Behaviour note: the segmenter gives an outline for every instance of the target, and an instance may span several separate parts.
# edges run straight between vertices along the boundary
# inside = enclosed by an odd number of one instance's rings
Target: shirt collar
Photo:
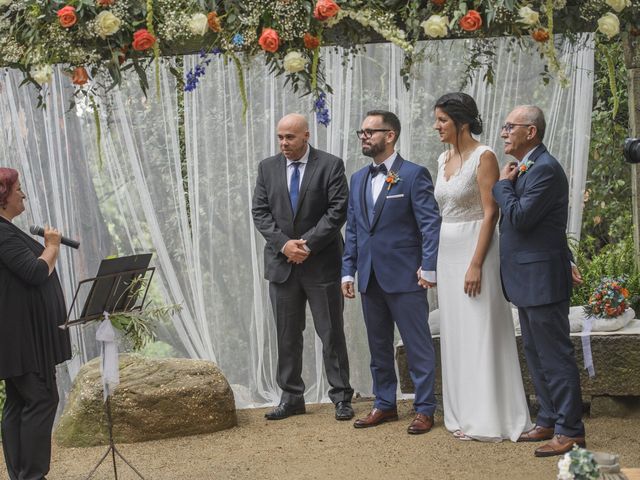
[[[391,171],[391,167],[392,167],[398,154],[397,151],[394,151],[391,156],[388,157],[383,163],[387,169],[387,171]],[[374,161],[371,165],[376,166],[375,162]]]
[[[529,158],[532,154],[540,145],[541,144],[538,144],[529,151],[523,158],[519,163],[520,164],[522,164],[528,161]]]
[[[305,153],[298,161],[295,161],[287,159],[287,167],[294,163],[303,164],[307,165],[305,164],[308,162],[310,151],[310,147],[308,143],[307,146]]]

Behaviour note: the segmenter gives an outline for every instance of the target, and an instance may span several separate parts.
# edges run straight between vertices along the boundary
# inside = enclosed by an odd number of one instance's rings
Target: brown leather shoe
[[[408,434],[423,434],[429,432],[433,426],[434,421],[432,416],[429,416],[421,413],[417,413],[414,419],[411,423],[407,430]]]
[[[544,457],[562,455],[568,452],[572,449],[574,444],[577,444],[579,447],[586,448],[586,444],[585,437],[569,437],[561,434],[557,434],[547,443],[535,450],[535,457]]]
[[[554,428],[535,425],[532,429],[521,434],[517,441],[520,442],[535,442],[549,440],[553,438],[554,434]]]
[[[398,419],[397,409],[387,410],[381,410],[377,408],[373,408],[369,414],[365,418],[357,419],[354,423],[354,428],[362,428],[373,427],[385,422],[392,421],[397,421]]]

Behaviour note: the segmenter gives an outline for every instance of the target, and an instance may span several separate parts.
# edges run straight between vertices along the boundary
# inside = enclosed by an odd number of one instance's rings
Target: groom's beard
[[[362,151],[363,155],[370,157],[374,157],[380,153],[384,151],[384,142],[380,142],[378,143],[367,145],[363,145],[362,147]]]

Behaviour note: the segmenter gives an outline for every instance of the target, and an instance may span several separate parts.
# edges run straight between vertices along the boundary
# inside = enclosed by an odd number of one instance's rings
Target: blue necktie
[[[291,166],[295,169],[294,170],[291,176],[289,188],[289,193],[292,209],[295,216],[299,192],[300,170],[299,172],[300,161],[291,162]]]

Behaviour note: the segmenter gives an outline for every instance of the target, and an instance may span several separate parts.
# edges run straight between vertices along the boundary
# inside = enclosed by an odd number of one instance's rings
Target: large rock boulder
[[[216,365],[208,361],[185,359],[150,359],[138,355],[122,354],[120,358],[120,384],[110,399],[115,443],[129,443],[213,432],[233,427],[237,422],[233,393],[226,379]],[[67,447],[83,447],[109,443],[100,369],[100,358],[88,362],[82,367],[76,378],[63,414],[54,434],[57,444]]]

